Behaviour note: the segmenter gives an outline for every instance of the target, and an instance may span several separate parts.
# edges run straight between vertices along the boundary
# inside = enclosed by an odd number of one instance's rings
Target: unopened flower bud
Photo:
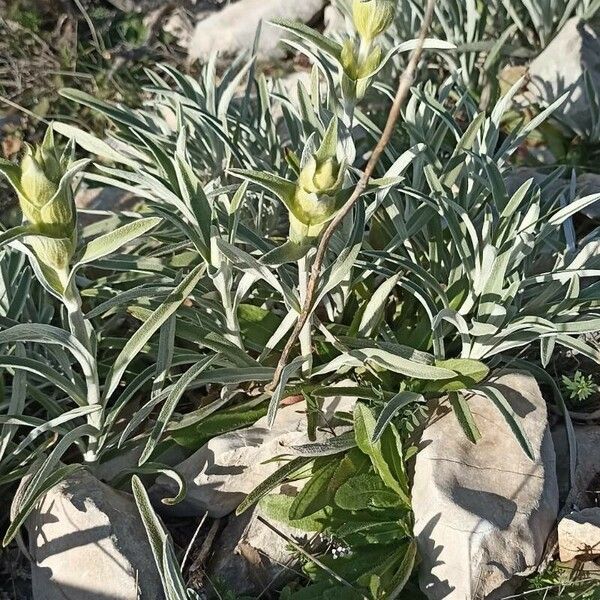
[[[342,87],[344,95],[347,99],[354,100],[359,100],[363,98],[370,84],[373,75],[380,66],[382,59],[382,51],[380,46],[375,44],[367,55],[363,57],[360,56],[360,50],[355,41],[351,39],[347,39],[343,45],[340,60],[343,69],[342,82]]]
[[[76,247],[76,214],[71,179],[74,173],[67,174],[69,164],[62,164],[61,159],[56,150],[51,129],[49,129],[42,144],[35,149],[28,147],[19,169],[13,166],[2,169],[16,190],[24,217],[32,227],[32,234],[26,238],[39,260],[47,266],[62,274],[67,269]]]
[[[291,235],[296,238],[309,237],[316,237],[320,232],[323,226],[335,213],[337,209],[337,194],[341,190],[345,173],[345,163],[337,159],[337,145],[338,137],[336,120],[332,120],[324,136],[320,146],[316,151],[305,159],[298,178],[293,204],[293,210],[290,216],[291,226]]]
[[[385,31],[392,23],[394,19],[396,8],[396,0],[353,0],[353,16],[354,26],[363,40],[369,42]]]

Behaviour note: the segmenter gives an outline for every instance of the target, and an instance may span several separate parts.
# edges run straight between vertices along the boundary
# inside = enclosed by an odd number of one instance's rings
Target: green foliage
[[[594,394],[600,392],[600,388],[594,381],[592,374],[584,375],[579,369],[570,377],[564,374],[562,377],[562,382],[567,394],[568,399],[575,403],[579,403],[583,402],[589,398]]]
[[[506,420],[527,456],[533,452],[516,413],[487,379],[491,371],[513,364],[527,350],[534,369],[547,366],[557,346],[598,363],[600,352],[583,337],[600,327],[600,240],[597,230],[577,236],[575,216],[600,198],[551,189],[559,170],[540,183],[529,180],[509,194],[506,183],[515,156],[565,98],[507,130],[505,123],[523,80],[503,95],[483,92],[517,39],[530,51],[545,44],[561,23],[546,19],[538,1],[508,12],[505,3],[448,2],[438,6],[433,36],[426,41],[428,76],[418,79],[373,180],[330,239],[308,322],[276,389],[265,389],[306,297],[307,281],[322,230],[353,191],[381,129],[395,80],[423,14],[413,1],[400,2],[392,25],[387,2],[368,1],[356,11],[383,8],[381,17],[360,13],[360,25],[338,42],[296,23],[277,22],[292,38],[286,43],[307,55],[313,63],[309,84],[298,83],[296,95],[257,69],[254,58],[240,57],[218,74],[214,56],[196,77],[160,63],[146,73],[150,83],[143,109],[78,89],[62,89],[63,99],[111,124],[106,140],[74,124],[56,123],[51,129],[70,140],[64,153],[30,152],[20,165],[4,162],[0,167],[24,203],[24,223],[0,232],[0,481],[8,485],[27,475],[22,493],[14,499],[8,542],[49,485],[84,465],[94,472],[107,459],[138,450],[137,475],[169,474],[181,484],[171,465],[160,462],[170,448],[189,453],[216,435],[245,427],[264,417],[272,425],[283,402],[290,398],[307,414],[309,443],[291,450],[284,465],[241,503],[238,513],[259,504],[273,519],[325,535],[333,546],[305,564],[309,587],[286,590],[287,598],[408,597],[417,550],[411,532],[409,461],[417,451],[415,440],[429,404],[447,397],[467,438],[475,444],[481,436],[468,402],[474,392],[485,395]],[[82,174],[84,184],[119,187],[140,200],[138,212],[117,210],[83,221],[81,211],[62,211],[57,224],[39,209],[59,198],[71,202]],[[139,478],[132,483],[169,597],[182,598],[187,594],[167,536],[154,513]],[[58,266],[33,242],[31,225],[58,227],[71,244]],[[353,415],[341,414],[325,427],[320,418],[321,399],[342,394],[357,401]],[[279,484],[292,479],[305,481],[295,498],[271,493]],[[588,394],[591,382],[581,375],[564,384],[570,394]],[[70,164],[73,144],[92,158]],[[34,184],[22,187],[23,172],[34,172]],[[330,437],[336,423],[348,428]],[[555,402],[564,409],[558,388]]]

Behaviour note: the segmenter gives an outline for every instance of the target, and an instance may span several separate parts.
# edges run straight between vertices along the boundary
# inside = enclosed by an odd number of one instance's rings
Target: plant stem
[[[308,377],[312,370],[312,320],[310,317],[300,333],[299,338],[301,350],[301,355],[304,360],[302,367],[302,374]],[[298,281],[299,297],[301,306],[305,304],[308,284],[309,272],[309,263],[308,256],[306,255],[298,261]]]
[[[378,163],[394,132],[404,104],[407,98],[417,70],[418,64],[423,52],[424,42],[432,22],[436,0],[428,0],[428,2],[417,43],[405,71],[400,78],[396,94],[383,132],[352,195],[341,208],[324,233],[319,243],[307,287],[303,307],[295,327],[288,339],[277,365],[272,381],[266,386],[266,390],[272,390],[278,385],[283,370],[287,363],[290,354],[313,310],[313,301],[324,260],[330,242],[337,228],[352,209],[366,189]]]
[[[89,364],[82,365],[87,389],[87,405],[92,406],[101,406],[101,396],[97,366],[95,344],[91,336],[83,314],[81,296],[73,280],[63,298],[63,302],[67,311],[70,330],[72,334],[86,349],[92,358]],[[102,410],[89,414],[87,418],[88,424],[97,429],[98,435],[90,435],[87,449],[84,454],[84,461],[91,463],[96,462],[98,457],[98,442],[102,427],[104,415]]]

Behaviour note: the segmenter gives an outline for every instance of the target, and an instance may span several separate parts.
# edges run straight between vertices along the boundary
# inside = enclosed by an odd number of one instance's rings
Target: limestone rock
[[[29,518],[27,524],[32,565],[32,581],[35,600],[161,600],[165,597],[146,533],[134,501],[131,497],[114,490],[84,471],[76,474],[51,489]]]
[[[588,559],[600,556],[600,507],[593,507],[569,514],[560,520],[558,527],[558,533],[560,560],[566,562],[576,558],[581,558]]]
[[[551,103],[566,92],[570,92],[566,102],[554,112],[554,116],[563,122],[580,135],[588,134],[592,128],[591,103],[585,90],[584,72],[591,76],[592,86],[596,89],[600,89],[600,39],[591,26],[577,16],[567,21],[563,28],[554,39],[531,64],[529,70],[530,79],[529,90],[546,103]]]
[[[301,2],[292,2],[288,0],[241,0],[197,23],[188,50],[190,60],[206,60],[211,53],[216,51],[223,57],[233,56],[253,48],[257,28],[262,21],[262,26],[258,51],[260,59],[274,59],[282,57],[284,50],[278,45],[285,33],[279,28],[270,25],[266,22],[274,18],[282,18],[309,23],[323,8],[326,0],[305,0]]]
[[[556,520],[558,509],[558,488],[556,479],[554,450],[547,420],[546,405],[534,378],[529,374],[512,371],[502,373],[490,382],[504,395],[519,419],[533,449],[534,461],[525,455],[503,417],[491,401],[478,395],[469,398],[469,404],[483,438],[475,445],[468,441],[450,408],[442,402],[422,435],[421,449],[416,458],[414,486],[412,492],[416,534],[422,559],[421,587],[430,600],[492,600],[509,594],[513,589],[515,576],[531,574],[542,558],[545,544]]]
[[[253,426],[215,437],[175,468],[188,484],[187,495],[183,502],[169,509],[170,513],[182,516],[200,516],[208,512],[210,517],[219,518],[233,512],[249,492],[278,469],[284,462],[272,461],[273,457],[291,453],[290,446],[309,443],[307,432],[307,422],[304,403],[280,407],[273,427],[269,430],[267,417],[258,420]],[[356,399],[343,397],[334,397],[324,399],[322,410],[324,423],[332,423],[336,411],[352,411]],[[161,476],[150,492],[151,496],[157,499],[176,491],[172,480]],[[328,433],[319,430],[318,440],[330,437]]]
[[[256,596],[265,590],[270,584],[275,583],[274,588],[278,589],[290,580],[299,569],[298,555],[283,536],[272,529],[262,521],[260,507],[237,516],[232,516],[219,537],[215,552],[208,566],[209,580],[220,577],[237,596]],[[303,546],[307,543],[310,534],[276,522],[276,529],[293,539],[297,543]]]

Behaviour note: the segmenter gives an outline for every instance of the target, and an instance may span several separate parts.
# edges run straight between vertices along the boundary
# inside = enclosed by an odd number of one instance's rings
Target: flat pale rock
[[[594,507],[585,509],[581,511],[572,513],[562,518],[558,526],[558,534],[560,561],[567,562],[576,558],[582,558],[588,560],[600,556],[600,507]]]
[[[309,443],[307,432],[307,421],[304,402],[279,408],[273,428],[269,429],[267,417],[260,419],[252,426],[215,437],[186,460],[174,467],[187,483],[187,494],[184,501],[168,509],[171,514],[182,516],[201,516],[208,512],[210,517],[219,518],[233,512],[248,493],[283,465],[285,461],[272,461],[274,457],[292,453],[291,446]],[[322,424],[332,422],[336,411],[352,412],[356,399],[344,397],[325,398],[322,407]],[[150,492],[154,500],[176,492],[173,481],[162,475]],[[321,429],[318,433],[319,441],[326,439],[331,435]]]
[[[214,52],[218,52],[221,57],[231,57],[243,52],[252,50],[258,26],[262,22],[258,54],[261,59],[274,59],[282,57],[285,52],[279,46],[280,39],[286,35],[284,31],[267,23],[270,19],[281,18],[308,23],[324,8],[325,0],[304,0],[300,2],[293,2],[289,0],[241,0],[198,22],[188,47],[188,53],[191,60],[205,61]]]
[[[559,33],[543,51],[532,61],[529,69],[530,83],[528,87],[533,94],[546,103],[550,103],[562,96],[566,92],[570,93],[566,102],[554,112],[553,116],[560,119],[577,133],[583,135],[590,132],[592,127],[592,110],[591,101],[587,96],[584,79],[584,73],[588,74],[595,89],[600,89],[600,39],[590,25],[577,16],[567,21]]]
[[[510,371],[492,379],[491,384],[504,394],[533,447],[534,461],[525,455],[503,417],[491,401],[481,396],[472,396],[468,402],[483,438],[476,445],[468,441],[451,409],[444,403],[436,410],[423,434],[416,460],[414,485],[412,493],[416,535],[422,560],[420,578],[421,588],[430,600],[491,600],[509,595],[516,585],[515,577],[531,574],[542,559],[546,541],[553,528],[558,513],[558,488],[555,469],[555,455],[547,420],[546,405],[534,378],[529,374]]]
[[[162,586],[145,530],[132,497],[113,490],[85,471],[76,474],[51,489],[29,518],[27,523],[31,556],[35,562],[31,565],[34,600],[164,600]]]

